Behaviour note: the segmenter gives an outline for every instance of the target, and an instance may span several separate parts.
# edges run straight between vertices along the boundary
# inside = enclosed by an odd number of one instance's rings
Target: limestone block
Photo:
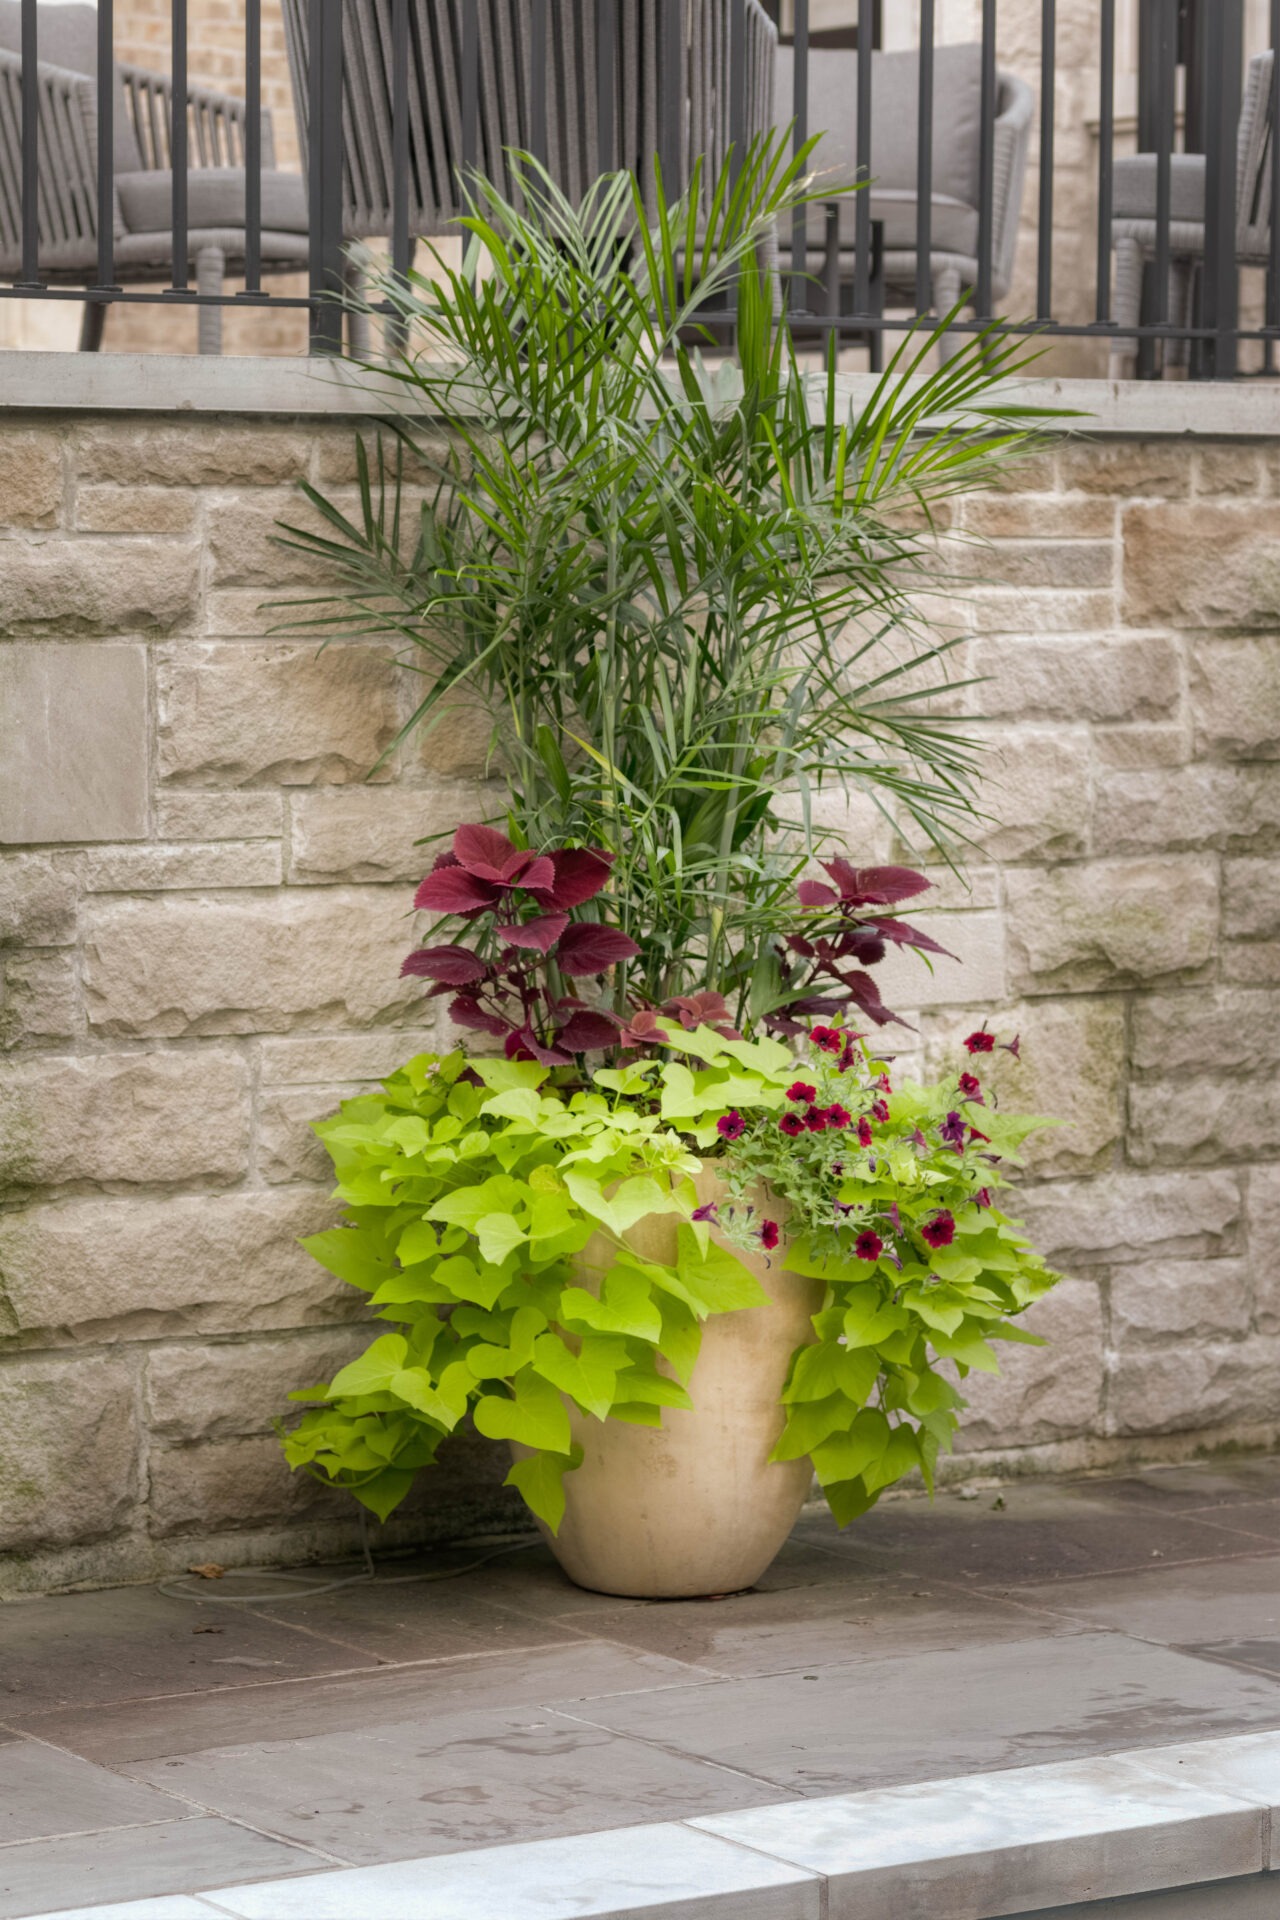
[[[1116,509],[1112,499],[1054,494],[1017,494],[983,493],[965,497],[961,503],[963,531],[996,540],[1112,539],[1116,532]]]
[[[1179,720],[1169,724],[1149,723],[1096,727],[1093,737],[1095,759],[1100,770],[1100,780],[1105,782],[1106,770],[1129,771],[1157,768],[1186,766],[1192,758],[1193,738],[1190,725]]]
[[[156,835],[161,841],[187,841],[242,840],[280,838],[283,832],[283,795],[276,791],[234,791],[211,793],[172,790],[158,795],[155,804]]]
[[[1241,1181],[1236,1173],[1191,1171],[1179,1178],[1129,1173],[1106,1174],[1087,1181],[1052,1181],[1018,1193],[1015,1211],[1025,1220],[1035,1245],[1052,1264],[1068,1270],[1123,1261],[1148,1261],[1160,1254],[1188,1257],[1234,1252],[1242,1219]]]
[[[972,1020],[931,1018],[926,1026],[925,1071],[930,1079],[950,1078],[969,1070],[980,1079],[986,1098],[1011,1111],[1044,1115],[1065,1124],[1029,1140],[1026,1153],[1029,1174],[1088,1173],[1111,1167],[1122,1131],[1125,1042],[1124,1006],[1120,999],[1073,997],[1062,1002],[1033,1001],[996,1011],[991,1026],[1002,1037],[1020,1036],[1019,1058],[1001,1051],[973,1060],[963,1051],[963,1038],[971,1030]],[[970,1118],[981,1129],[981,1113],[974,1111]]]
[[[291,623],[296,615],[281,608],[273,610],[268,604],[270,596],[259,586],[245,588],[210,588],[205,597],[204,631],[209,638],[244,638],[264,639],[271,636],[273,628],[286,621]],[[327,637],[321,630],[303,637],[305,642],[317,652]]]
[[[1059,483],[1063,490],[1106,495],[1124,500],[1146,496],[1167,499],[1183,498],[1189,491],[1192,468],[1191,447],[1175,441],[1154,439],[1143,442],[1113,442],[1081,440],[1058,451]]]
[[[139,645],[14,645],[0,649],[0,842],[17,843],[141,839],[147,831],[147,698],[145,650]]]
[[[1235,1342],[1183,1343],[1157,1350],[1135,1350],[1119,1354],[1107,1397],[1109,1424],[1117,1434],[1142,1434],[1261,1424],[1274,1428],[1278,1416],[1276,1381],[1280,1374],[1280,1341],[1255,1335]]]
[[[50,528],[57,524],[61,515],[63,489],[60,442],[57,434],[47,431],[7,431],[0,440],[0,528]],[[9,551],[4,555],[7,572]]]
[[[1093,849],[1100,855],[1149,849],[1153,851],[1214,846],[1243,849],[1258,835],[1271,835],[1280,825],[1280,776],[1269,768],[1196,764],[1175,770],[1108,774],[1097,781]]]
[[[67,952],[12,953],[4,966],[4,990],[0,1010],[0,1045],[7,1047],[74,1038],[82,1029],[83,1021],[74,961]]]
[[[1117,595],[1113,589],[1098,590],[1022,588],[984,585],[966,591],[956,605],[956,615],[970,630],[985,634],[1037,635],[1055,633],[1082,633],[1113,630],[1117,624]]]
[[[273,1421],[282,1416],[296,1419],[299,1408],[288,1401],[289,1392],[327,1382],[369,1343],[370,1328],[355,1324],[274,1338],[159,1346],[148,1350],[146,1365],[146,1404],[150,1433],[181,1443],[273,1433]]]
[[[325,1273],[297,1244],[299,1237],[334,1225],[334,1204],[315,1192],[275,1190],[146,1199],[99,1198],[32,1207],[0,1215],[0,1300],[6,1296],[19,1330],[58,1329],[64,1338],[95,1340],[106,1335],[141,1338],[198,1330],[221,1332],[294,1326],[349,1318],[360,1302],[352,1290]]]
[[[1123,556],[1126,616],[1134,625],[1167,623],[1196,627],[1273,625],[1280,612],[1280,528],[1272,502],[1198,501],[1191,505],[1133,506],[1124,511]]]
[[[983,638],[974,646],[972,669],[985,680],[978,697],[984,714],[1021,720],[1124,721],[1153,720],[1174,710],[1180,697],[1180,656],[1176,641],[1168,635],[1106,634],[1088,638],[1058,637]]]
[[[1110,1290],[1112,1344],[1123,1353],[1132,1347],[1165,1346],[1178,1350],[1184,1342],[1234,1337],[1248,1332],[1251,1316],[1250,1263],[1237,1259],[1183,1261],[1168,1260],[1122,1266],[1113,1273]]]
[[[1015,989],[1031,993],[1096,991],[1101,988],[1135,985],[1202,967],[1214,953],[1218,927],[1218,881],[1212,861],[1155,857],[1144,860],[1096,862],[1044,871],[1012,869],[1005,875],[1011,975]]]
[[[979,803],[999,824],[981,828],[976,836],[986,852],[1003,861],[1065,858],[1083,852],[1090,807],[1090,737],[1085,727],[1068,728],[1018,728],[991,738]]]
[[[994,542],[948,540],[943,551],[943,566],[951,575],[983,581],[991,585],[1013,588],[1075,590],[1110,589],[1114,583],[1115,559],[1112,541],[1004,540]]]
[[[196,544],[105,538],[93,541],[62,539],[5,548],[5,591],[0,606],[0,635],[47,633],[58,638],[77,634],[167,632],[193,619],[198,595],[200,552]]]
[[[501,812],[501,798],[472,785],[423,788],[352,786],[329,790],[318,790],[297,795],[291,802],[290,879],[296,882],[395,881],[412,888],[430,868],[436,855],[447,848],[455,828],[466,822],[497,818]]]
[[[1280,986],[1280,942],[1259,942],[1229,942],[1224,947],[1222,957],[1222,973],[1225,981],[1244,986]]]
[[[222,1440],[191,1447],[152,1447],[148,1460],[150,1491],[148,1514],[150,1532],[161,1537],[179,1534],[205,1535],[220,1529],[276,1523],[286,1519],[350,1516],[351,1495],[322,1485],[307,1474],[291,1472],[273,1435]]]
[[[1169,1078],[1179,1075],[1262,1071],[1280,1064],[1280,992],[1226,988],[1212,991],[1193,989],[1177,994],[1141,996],[1133,999],[1131,1017],[1131,1060],[1136,1072]]]
[[[318,654],[315,644],[236,644],[198,643],[168,650],[160,659],[158,678],[158,769],[162,779],[207,786],[238,786],[267,782],[295,785],[364,779],[394,737],[398,722],[397,670],[389,652],[361,645],[335,645]]]
[[[65,946],[72,944],[76,936],[77,887],[74,874],[45,854],[0,854],[0,945]]]
[[[370,472],[377,483],[378,435],[358,431],[353,424],[322,429],[316,436],[316,477],[319,484],[353,484],[358,481],[357,442],[363,442]],[[445,436],[419,430],[415,437],[420,459],[405,448],[402,471],[406,481],[435,481],[439,469],[448,465],[454,452]],[[384,434],[382,444],[389,479],[395,474],[397,449]]]
[[[1195,484],[1197,495],[1246,495],[1260,492],[1264,469],[1261,451],[1249,445],[1231,442],[1218,445],[1201,445],[1197,447],[1195,463]]]
[[[264,1093],[259,1101],[257,1139],[257,1167],[260,1177],[270,1184],[313,1182],[332,1187],[335,1176],[328,1153],[312,1129],[313,1123],[334,1113],[343,1099],[368,1089],[368,1083],[353,1082],[340,1086],[312,1086]]]
[[[13,1186],[169,1182],[199,1177],[229,1181],[247,1168],[249,1128],[247,1069],[241,1057],[220,1048],[146,1054],[38,1055],[10,1061],[0,1082],[0,1163]]]
[[[332,889],[201,897],[170,895],[103,901],[89,909],[84,956],[86,1003],[91,1028],[108,1034],[168,1036],[286,1031],[295,1025],[314,1028],[392,1023],[422,999],[421,982],[399,979],[399,966],[414,942],[401,889]]]
[[[829,785],[811,792],[809,809],[812,832],[821,858],[841,853],[858,865],[886,864],[892,859],[894,848],[894,828],[868,793]],[[786,789],[777,796],[776,811],[785,827],[802,834],[804,822],[803,806],[799,794]]]
[[[1192,650],[1191,695],[1198,751],[1233,759],[1280,759],[1280,637],[1271,634],[1261,638],[1207,639],[1197,642]]]
[[[101,533],[142,533],[169,535],[189,533],[195,525],[195,496],[172,489],[105,485],[78,487],[75,500],[76,527],[81,531]]]
[[[893,949],[876,971],[876,980],[885,1003],[898,1012],[942,1006],[986,1008],[1003,1000],[1005,987],[1004,928],[998,911],[964,911],[937,914],[923,909],[912,916],[911,921],[949,950],[957,959],[931,957],[932,972],[919,955],[908,949]]]
[[[1103,1384],[1103,1347],[1101,1301],[1096,1283],[1067,1279],[1015,1323],[1049,1342],[1044,1348],[997,1342],[1000,1375],[971,1374],[960,1388],[969,1403],[957,1440],[957,1452],[1042,1444],[1098,1430]]]
[[[1246,1214],[1256,1327],[1263,1334],[1280,1336],[1280,1164],[1254,1166],[1247,1175]]]
[[[85,425],[72,438],[72,462],[80,481],[103,481],[119,486],[276,486],[304,476],[308,470],[313,435],[305,429],[286,429],[255,421],[252,425],[237,426],[191,416],[174,425],[149,423],[140,427],[130,420]]]
[[[127,1521],[137,1499],[137,1442],[132,1374],[124,1355],[92,1354],[74,1360],[16,1355],[0,1364],[0,1549],[19,1551],[63,1546],[108,1535]]]
[[[496,771],[491,764],[493,721],[480,701],[460,698],[444,705],[413,735],[417,766],[432,776],[446,779],[470,777],[482,778]],[[427,690],[425,685],[416,691],[419,699]]]
[[[1223,931],[1232,938],[1280,938],[1280,864],[1273,854],[1265,857],[1229,859],[1223,862]]]
[[[1280,1081],[1273,1072],[1247,1077],[1221,1075],[1213,1061],[1205,1063],[1215,1070],[1200,1078],[1170,1083],[1155,1081],[1135,1083],[1130,1091],[1127,1151],[1133,1165],[1179,1167],[1190,1164],[1233,1163],[1280,1152]]]
[[[81,866],[82,885],[87,893],[137,893],[204,888],[278,887],[282,881],[282,851],[278,842],[256,841],[221,841],[204,844],[151,845],[129,848],[110,848],[88,853]]]
[[[321,584],[335,580],[333,568],[283,543],[285,526],[329,532],[303,495],[291,490],[272,493],[220,496],[210,500],[206,509],[207,539],[211,583],[218,587],[255,586],[272,589],[293,584]]]

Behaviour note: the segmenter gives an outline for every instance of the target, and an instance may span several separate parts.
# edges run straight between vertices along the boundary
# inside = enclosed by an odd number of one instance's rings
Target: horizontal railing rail
[[[796,150],[821,133],[813,165],[832,180],[833,201],[793,217],[777,241],[792,325],[801,339],[864,343],[878,366],[888,337],[952,311],[957,335],[999,326],[1055,341],[1103,342],[1115,371],[1219,378],[1272,369],[1280,325],[1280,140],[1280,0],[1271,0],[1265,45],[1246,45],[1244,0],[1138,0],[1138,45],[1117,49],[1117,0],[1041,0],[1038,60],[1007,36],[999,0],[982,0],[972,43],[941,42],[936,0],[847,0],[843,29],[817,28],[806,0],[279,0],[303,168],[279,168],[264,92],[263,0],[243,0],[243,95],[200,84],[186,0],[173,0],[167,74],[120,62],[113,0],[99,0],[92,37],[40,0],[0,0],[0,298],[85,302],[84,346],[98,345],[108,308],[138,302],[197,308],[202,348],[215,351],[226,306],[306,310],[313,352],[344,350],[344,295],[359,289],[356,241],[383,240],[393,273],[408,275],[418,241],[450,232],[471,170],[501,171],[507,149],[528,149],[575,195],[600,170],[631,167],[650,190],[657,158],[666,192],[678,191],[700,153],[716,165],[766,131],[788,127]],[[1120,53],[1137,92],[1136,127],[1118,114]],[[367,351],[367,317],[347,324],[346,346]],[[1076,69],[1074,88],[1061,86],[1065,33]],[[1069,123],[1060,102],[1083,94],[1091,104]],[[732,333],[732,302],[708,324]],[[305,294],[269,284],[305,275]]]

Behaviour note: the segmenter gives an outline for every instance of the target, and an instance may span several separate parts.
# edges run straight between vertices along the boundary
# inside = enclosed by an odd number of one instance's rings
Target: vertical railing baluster
[[[22,219],[22,264],[20,284],[28,288],[39,285],[39,116],[38,65],[38,0],[22,0],[21,17],[22,176],[21,189]]]
[[[98,129],[97,154],[97,287],[114,290],[114,124],[115,90],[113,0],[97,0],[97,72],[96,76]]]
[[[665,197],[669,203],[680,195],[684,186],[685,24],[683,0],[663,0],[659,21],[659,75],[658,124],[659,152]],[[641,182],[648,203],[651,180]],[[689,154],[690,168],[698,156]]]
[[[392,116],[391,139],[392,171],[392,271],[401,285],[407,285],[410,261],[409,236],[409,0],[392,0]]]
[[[470,175],[478,168],[479,156],[478,121],[479,111],[479,0],[465,0],[463,7],[461,96],[462,100],[461,158],[464,206]]]
[[[1216,379],[1233,378],[1238,370],[1238,273],[1236,253],[1236,154],[1242,95],[1243,36],[1243,0],[1215,0],[1212,20],[1202,19],[1201,66],[1204,90],[1203,117],[1206,157],[1205,214],[1205,255],[1202,308],[1204,325],[1212,331],[1203,356],[1206,375]]]
[[[343,151],[342,0],[310,0],[310,71],[309,130],[311,351],[315,353],[338,353],[342,343],[342,229]]]
[[[1157,59],[1156,118],[1156,208],[1154,320],[1158,326],[1167,326],[1169,315],[1171,183],[1175,106],[1177,0],[1159,0],[1156,22]]]
[[[916,255],[915,301],[917,314],[931,314],[933,306],[931,259],[932,241],[933,121],[934,81],[935,0],[920,0],[918,99]]]
[[[996,57],[997,0],[983,0],[982,15],[980,117],[979,210],[975,299],[976,315],[981,322],[992,318],[993,298],[994,204],[994,128],[997,93]]]
[[[1280,329],[1280,0],[1271,0],[1270,19],[1271,71],[1269,109],[1270,131],[1269,155],[1270,163],[1270,184],[1268,232],[1268,255],[1266,279],[1266,326]],[[1267,362],[1269,369],[1274,361],[1274,342],[1267,341]]]
[[[792,113],[793,117],[793,155],[798,155],[808,139],[809,23],[809,0],[794,0],[793,81]],[[808,306],[808,293],[805,281],[807,270],[807,209],[799,206],[792,215],[791,276],[788,298],[793,313]]]
[[[1107,324],[1111,318],[1111,285],[1114,137],[1115,19],[1115,0],[1101,0],[1100,31],[1100,75],[1096,295],[1095,318],[1098,324]]]
[[[873,98],[874,0],[858,0],[856,62],[856,177],[859,184],[854,202],[855,243],[854,258],[853,307],[855,317],[867,315],[870,304],[872,223],[870,197]],[[839,273],[837,256],[834,272],[838,286]]]
[[[188,111],[188,33],[187,0],[171,0],[172,37],[169,145],[171,170],[172,290],[187,291],[190,276],[188,250]]]
[[[1041,39],[1039,190],[1037,265],[1037,318],[1052,321],[1055,95],[1056,87],[1056,0],[1042,0]]]
[[[616,138],[615,90],[617,0],[596,0],[596,91],[599,163],[602,171],[611,171],[617,167]]]
[[[548,78],[547,74],[548,0],[531,0],[531,105],[530,146],[533,157],[543,166],[548,165]]]
[[[729,91],[729,137],[733,152],[733,171],[735,179],[741,167],[746,134],[747,33],[746,0],[730,0]]]
[[[244,155],[245,181],[245,294],[255,294],[261,291],[261,180],[262,164],[261,141],[261,0],[245,0],[245,63],[246,77]]]

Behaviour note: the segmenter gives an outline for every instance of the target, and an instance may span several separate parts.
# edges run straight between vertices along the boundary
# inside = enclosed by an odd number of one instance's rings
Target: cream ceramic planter
[[[770,1464],[768,1457],[785,1423],[780,1397],[795,1347],[814,1339],[811,1317],[822,1305],[822,1283],[790,1274],[777,1261],[739,1254],[770,1296],[767,1306],[714,1316],[704,1323],[701,1349],[690,1384],[693,1410],[663,1408],[661,1429],[593,1419],[569,1405],[573,1437],[585,1449],[581,1467],[565,1476],[566,1510],[558,1535],[545,1534],[566,1574],[584,1588],[630,1597],[674,1598],[733,1592],[754,1584],[772,1561],[794,1526],[812,1479],[809,1460]],[[639,1223],[627,1239],[642,1256],[671,1264],[675,1262],[677,1222],[672,1216],[655,1216]],[[724,1192],[715,1175],[705,1170],[697,1182],[703,1205]]]

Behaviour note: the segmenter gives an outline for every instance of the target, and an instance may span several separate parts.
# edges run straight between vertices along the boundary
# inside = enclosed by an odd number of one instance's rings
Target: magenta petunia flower
[[[692,1220],[696,1222],[704,1222],[716,1220],[718,1212],[718,1205],[714,1201],[696,1208],[691,1215]]]
[[[1012,1042],[1004,1044],[1004,1050],[1008,1052],[1016,1059],[1020,1059],[1020,1036],[1016,1034]]]
[[[842,1074],[848,1071],[855,1063],[858,1057],[857,1050],[852,1041],[846,1040],[837,1063],[837,1070]]]
[[[800,1081],[796,1081],[787,1091],[786,1097],[789,1101],[805,1103],[813,1102],[816,1097],[816,1086]]]
[[[826,1130],[828,1123],[827,1115],[824,1109],[813,1106],[809,1110],[804,1119],[804,1126],[809,1132],[818,1133]]]
[[[855,1245],[855,1254],[858,1259],[873,1263],[879,1259],[883,1251],[883,1241],[874,1231],[867,1229],[858,1235]]]
[[[995,1044],[994,1036],[983,1028],[970,1034],[964,1041],[964,1046],[971,1055],[978,1054],[986,1054],[993,1051]]]
[[[871,1118],[881,1125],[887,1123],[890,1117],[890,1110],[885,1100],[879,1099],[872,1104],[871,1111]]]
[[[830,1054],[840,1054],[844,1046],[844,1038],[838,1030],[825,1026],[816,1026],[811,1030],[810,1037],[812,1043],[820,1049]]]
[[[804,1121],[796,1113],[786,1113],[778,1123],[780,1131],[789,1137],[794,1138],[802,1134],[805,1130]]]
[[[826,1119],[829,1126],[836,1130],[843,1130],[851,1124],[852,1117],[849,1111],[839,1103],[835,1103],[826,1109]]]
[[[759,1236],[764,1251],[772,1251],[779,1245],[780,1231],[777,1221],[766,1220],[760,1225]]]
[[[939,1126],[939,1134],[944,1143],[959,1152],[963,1150],[966,1133],[966,1123],[963,1117],[958,1111],[952,1110],[946,1116],[944,1120]]]
[[[959,1091],[966,1100],[984,1104],[980,1081],[972,1073],[961,1073],[958,1084]]]
[[[990,1190],[984,1186],[974,1196],[974,1204],[981,1208],[990,1209],[992,1205],[992,1198]]]
[[[882,1073],[878,1078],[874,1084],[882,1091],[886,1094],[892,1093],[892,1084],[888,1073]]]
[[[955,1236],[955,1223],[953,1215],[948,1210],[942,1210],[921,1228],[922,1236],[928,1245],[936,1250],[951,1245]]]
[[[860,1117],[857,1124],[857,1132],[860,1145],[868,1148],[872,1143],[873,1136],[870,1124],[865,1117]]]
[[[717,1121],[717,1131],[725,1140],[733,1141],[742,1137],[746,1130],[746,1123],[740,1112],[734,1108]]]

